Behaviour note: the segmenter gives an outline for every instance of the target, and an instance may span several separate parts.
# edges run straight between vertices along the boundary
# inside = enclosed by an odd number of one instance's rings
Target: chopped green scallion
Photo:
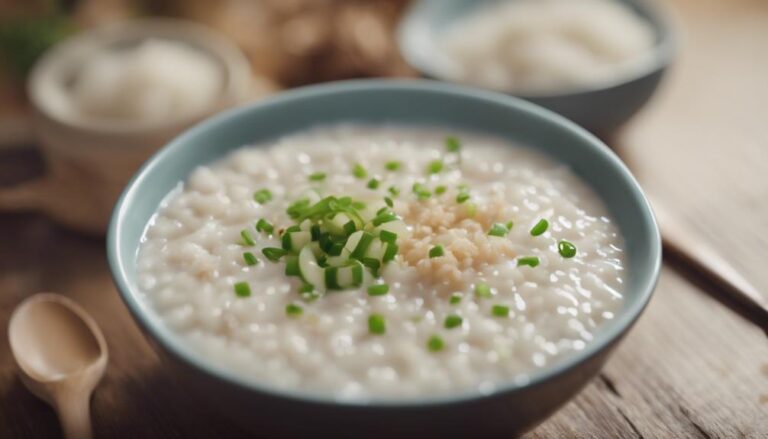
[[[531,229],[530,234],[533,236],[539,236],[546,232],[548,228],[549,223],[546,219],[542,219]]]
[[[395,243],[398,235],[396,233],[386,230],[381,230],[380,234],[379,235],[380,240],[387,243]]]
[[[460,192],[456,197],[456,202],[459,204],[461,204],[465,202],[470,199],[470,194],[467,192]]]
[[[510,221],[506,223],[506,228],[510,231],[511,231],[514,225],[514,222],[512,221]]]
[[[357,230],[356,225],[356,224],[353,220],[349,220],[343,227],[344,232],[346,235],[350,235],[356,231]]]
[[[370,189],[374,190],[378,188],[380,181],[375,178],[373,178],[368,181],[367,186]]]
[[[435,174],[440,173],[443,169],[444,165],[442,160],[441,159],[437,159],[432,161],[428,164],[427,171],[430,174]]]
[[[359,179],[363,179],[367,177],[368,174],[366,170],[361,164],[358,163],[353,166],[353,168],[352,172],[355,177]]]
[[[460,303],[463,297],[463,295],[459,293],[455,293],[450,296],[449,302],[451,305],[455,305]]]
[[[380,335],[386,333],[386,323],[385,319],[382,315],[378,314],[371,314],[368,319],[368,326],[370,334],[375,334]]]
[[[399,195],[400,191],[397,187],[393,186],[388,187],[388,191],[393,197],[397,197]]]
[[[402,163],[399,161],[390,161],[385,163],[385,168],[390,171],[394,171],[398,170],[401,166]]]
[[[303,308],[300,306],[296,304],[287,304],[285,310],[287,315],[291,317],[297,317],[302,315],[303,313]]]
[[[262,252],[266,258],[274,262],[280,261],[278,260],[288,253],[287,251],[281,248],[269,247],[262,249]]]
[[[255,192],[253,197],[256,202],[260,204],[264,204],[272,200],[272,192],[267,189],[261,189]]]
[[[568,241],[562,240],[558,244],[558,251],[562,257],[567,258],[571,258],[575,256],[577,252],[575,245]]]
[[[238,282],[234,284],[234,290],[235,294],[239,297],[249,297],[251,294],[251,290],[249,284],[246,282]]]
[[[507,227],[503,224],[499,223],[494,223],[488,233],[489,236],[503,237],[507,235],[508,231]]]
[[[254,254],[250,252],[244,252],[243,254],[243,258],[247,266],[253,266],[257,264],[258,260]]]
[[[434,258],[444,256],[444,249],[442,245],[438,244],[430,249],[429,252],[429,258]]]
[[[517,262],[517,266],[526,266],[535,267],[539,265],[540,261],[538,257],[534,256],[528,256],[526,257],[522,257],[518,258]]]
[[[372,221],[372,224],[376,227],[384,223],[394,221],[398,219],[397,215],[393,212],[388,210],[378,214]]]
[[[322,172],[317,172],[310,174],[309,177],[308,177],[310,181],[320,181],[325,180],[326,176],[326,173]]]
[[[389,285],[387,284],[375,284],[377,285],[372,285],[368,287],[367,291],[369,296],[379,296],[386,295],[389,291]]]
[[[445,139],[445,146],[447,151],[450,152],[457,152],[461,149],[461,144],[458,138],[454,136],[450,136]]]
[[[461,326],[463,322],[463,320],[460,316],[453,314],[447,316],[444,321],[444,327],[448,329],[452,329]]]
[[[251,236],[249,231],[245,229],[243,229],[240,234],[240,235],[242,239],[242,245],[247,246],[254,246],[255,242]]]
[[[435,187],[435,194],[438,195],[444,194],[447,190],[447,187],[443,185],[442,185]]]
[[[424,185],[420,183],[415,183],[412,187],[412,192],[420,199],[425,199],[430,197],[431,193],[428,188]]]
[[[269,234],[272,234],[274,230],[274,226],[270,223],[264,219],[262,218],[263,219],[259,219],[255,226],[257,231],[261,232],[265,232]]]
[[[492,308],[492,314],[497,317],[508,317],[510,312],[510,310],[508,306],[500,305],[494,305]]]
[[[394,204],[392,199],[389,197],[384,197],[385,204],[390,208],[393,208]]]
[[[428,339],[427,343],[427,347],[430,352],[438,352],[444,349],[444,341],[440,336],[434,335]]]
[[[475,293],[477,297],[484,298],[488,298],[492,297],[492,293],[491,289],[487,284],[483,283],[478,283],[475,287]]]

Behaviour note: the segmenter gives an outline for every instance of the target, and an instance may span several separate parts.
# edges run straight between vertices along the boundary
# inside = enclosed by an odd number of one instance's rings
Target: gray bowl
[[[501,94],[429,81],[367,81],[344,82],[298,89],[252,105],[229,111],[202,123],[175,139],[147,162],[129,184],[115,207],[107,239],[109,265],[120,295],[149,340],[185,380],[184,389],[198,390],[200,404],[230,415],[234,421],[268,436],[290,433],[311,433],[314,437],[379,436],[427,434],[449,436],[483,433],[513,435],[534,426],[575,395],[598,371],[610,353],[641,313],[652,294],[658,276],[661,257],[659,232],[648,203],[634,178],[620,160],[598,139],[556,114],[524,101]],[[198,165],[209,163],[244,145],[264,141],[315,125],[350,121],[441,126],[496,135],[545,153],[566,165],[594,189],[610,211],[626,241],[627,277],[624,305],[585,348],[544,369],[531,374],[529,381],[502,383],[491,395],[474,392],[450,396],[428,396],[415,400],[372,402],[338,402],[327,396],[292,390],[279,390],[266,383],[255,384],[219,366],[213,358],[205,358],[181,342],[143,300],[137,281],[137,252],[145,229],[164,197]]]
[[[656,42],[652,61],[645,68],[634,75],[618,82],[607,83],[599,87],[561,93],[528,95],[511,93],[519,97],[547,108],[560,114],[593,132],[602,134],[611,132],[628,120],[643,107],[655,91],[672,59],[674,44],[672,32],[667,20],[645,0],[621,0],[641,17],[648,21],[656,33]],[[418,0],[410,8],[401,21],[397,31],[397,40],[402,54],[409,64],[428,78],[444,80],[434,62],[434,39],[457,19],[471,13],[477,8],[489,3],[509,0]]]

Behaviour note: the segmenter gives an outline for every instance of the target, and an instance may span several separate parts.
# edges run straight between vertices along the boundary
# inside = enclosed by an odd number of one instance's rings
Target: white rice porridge
[[[649,67],[653,61],[655,34],[651,25],[624,2],[615,0],[503,0],[485,4],[474,13],[462,17],[437,36],[439,41],[435,56],[439,62],[441,74],[450,79],[505,91],[536,94],[573,91],[603,85],[630,78]]]
[[[532,372],[549,367],[564,355],[583,349],[623,304],[624,261],[623,240],[598,197],[565,167],[536,152],[500,139],[444,129],[351,125],[318,127],[257,147],[243,147],[214,164],[198,167],[177,191],[171,193],[149,225],[138,255],[139,286],[147,304],[185,345],[207,361],[267,387],[295,390],[347,400],[396,399],[494,390],[501,383],[526,381]],[[299,221],[285,211],[299,199],[315,205],[330,196],[349,197],[366,205],[359,215],[369,218],[389,215],[384,198],[389,197],[398,220],[365,227],[374,237],[366,255],[381,247],[378,273],[365,264],[363,281],[338,275],[339,285],[354,284],[338,292],[319,281],[309,273],[306,281],[285,274],[287,262],[298,248],[274,262],[263,255],[263,248],[282,248],[282,232],[292,234],[294,246],[305,233],[283,231]],[[356,267],[355,254],[327,255],[314,242],[301,244],[317,256],[317,269],[348,259]],[[388,263],[381,256],[388,245],[382,228],[396,232],[396,256]],[[381,295],[370,295],[369,286],[387,284],[390,290]],[[301,221],[301,232],[324,223]],[[542,218],[549,223],[545,232],[533,237],[532,230],[542,231]],[[447,150],[447,145],[460,145],[459,152]]]

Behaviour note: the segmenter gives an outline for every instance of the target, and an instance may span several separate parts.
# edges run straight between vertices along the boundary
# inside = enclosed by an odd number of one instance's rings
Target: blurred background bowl
[[[666,19],[651,3],[641,0],[619,0],[650,24],[656,36],[652,59],[646,66],[630,77],[598,86],[563,92],[532,94],[509,92],[514,95],[547,108],[560,114],[593,132],[601,134],[611,133],[638,112],[654,94],[672,59],[674,45],[671,30]],[[442,80],[447,80],[435,63],[435,52],[441,50],[437,42],[443,32],[458,20],[471,14],[479,8],[495,2],[510,0],[417,0],[404,15],[397,30],[397,40],[402,54],[407,62],[426,77]]]
[[[27,91],[32,109],[32,125],[46,163],[46,174],[38,179],[8,188],[0,188],[0,210],[40,210],[71,228],[94,234],[103,234],[115,201],[130,177],[147,158],[165,143],[193,124],[221,110],[246,101],[252,96],[252,76],[249,63],[240,49],[227,38],[203,25],[179,19],[142,19],[114,24],[83,32],[65,40],[46,52],[35,65],[29,77]],[[74,110],[72,85],[82,66],[95,56],[121,48],[134,46],[152,39],[161,39],[178,42],[196,49],[210,58],[221,73],[221,84],[216,98],[200,111],[182,116],[174,115],[167,119],[136,120],[104,119],[88,117]]]

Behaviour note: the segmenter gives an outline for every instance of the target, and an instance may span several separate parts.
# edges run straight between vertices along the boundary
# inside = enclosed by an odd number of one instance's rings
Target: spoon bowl
[[[65,436],[70,439],[90,438],[91,434],[89,410],[89,400],[93,389],[100,380],[105,370],[108,356],[106,342],[97,324],[79,305],[60,295],[49,293],[39,293],[25,300],[16,308],[9,322],[9,340],[12,353],[21,371],[22,381],[31,392],[54,407],[60,419]]]

